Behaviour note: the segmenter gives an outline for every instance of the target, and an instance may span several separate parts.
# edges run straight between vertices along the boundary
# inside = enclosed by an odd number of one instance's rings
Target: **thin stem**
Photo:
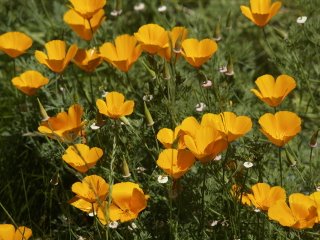
[[[90,88],[91,101],[91,105],[93,109],[94,107],[94,96],[93,89],[92,76],[93,75],[89,74]]]
[[[283,186],[283,182],[282,167],[282,162],[281,153],[281,149],[279,146],[278,151],[279,162],[280,170],[280,184],[281,188]]]
[[[312,182],[313,179],[313,173],[312,164],[312,160],[313,148],[312,146],[310,150],[309,162],[310,174],[310,178]]]
[[[203,175],[202,181],[201,198],[201,217],[200,226],[202,238],[206,237],[205,236],[205,223],[204,225],[205,217],[205,197],[206,183],[207,167],[204,165],[202,165],[203,170],[202,177]]]

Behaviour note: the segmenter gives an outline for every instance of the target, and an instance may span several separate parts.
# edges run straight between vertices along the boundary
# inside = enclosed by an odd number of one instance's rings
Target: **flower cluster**
[[[197,158],[202,164],[211,161],[228,147],[228,144],[250,131],[252,127],[252,123],[250,118],[245,116],[238,116],[231,112],[222,112],[224,113],[216,114],[208,113],[203,115],[200,123],[193,117],[188,117],[184,119],[180,125],[176,127],[174,131],[170,129],[166,128],[161,129],[157,134],[157,138],[166,149],[162,152],[161,152],[157,161],[157,165],[161,168],[168,174],[175,179],[180,177],[189,170]]]
[[[242,197],[242,203],[253,207],[267,213],[270,220],[276,221],[283,226],[298,229],[312,228],[314,224],[319,223],[320,203],[320,192],[315,192],[309,195],[305,195],[301,193],[292,193],[288,198],[289,204],[287,204],[286,197],[286,190],[279,186],[270,187],[267,183],[257,183],[251,187],[251,193],[241,193]],[[239,196],[239,192],[235,193]]]

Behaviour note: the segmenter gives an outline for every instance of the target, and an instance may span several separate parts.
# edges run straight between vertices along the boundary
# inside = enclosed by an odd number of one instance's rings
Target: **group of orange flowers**
[[[147,24],[140,27],[138,31],[132,36],[125,34],[117,37],[113,43],[105,42],[99,49],[80,49],[74,44],[67,50],[65,41],[54,40],[45,44],[46,52],[36,51],[35,56],[38,62],[46,66],[55,73],[62,74],[71,60],[84,71],[91,72],[104,60],[121,71],[128,72],[143,52],[160,56],[166,60],[175,62],[181,54],[188,63],[198,69],[216,52],[218,47],[215,41],[208,39],[199,40],[191,38],[187,40],[188,30],[183,27],[174,27],[170,32],[156,24]],[[165,148],[159,155],[157,165],[175,180],[181,177],[192,167],[196,159],[203,163],[211,161],[227,148],[229,144],[250,131],[252,127],[252,120],[246,116],[238,116],[230,111],[217,114],[208,113],[203,115],[200,124],[195,117],[187,117],[173,130],[164,127],[157,133],[157,138]],[[141,211],[146,208],[148,198],[138,184],[130,182],[123,182],[110,185],[98,175],[89,175],[72,185],[72,192],[76,194],[70,201],[71,205],[89,214],[96,215],[103,225],[113,221],[128,221],[136,218]],[[292,194],[289,198],[290,208],[285,202],[285,191],[279,187],[271,187],[264,183],[258,183],[252,187],[252,194],[242,194],[242,202],[268,212],[270,219],[277,220],[281,225],[297,228],[312,227],[315,222],[319,222],[318,216],[320,197],[317,193],[307,196],[300,194]],[[83,128],[86,123],[82,118],[83,108],[78,103],[69,107],[68,112],[61,112],[50,118],[42,107],[43,120],[37,131],[56,140],[66,142],[69,146],[61,158],[69,165],[83,174],[95,166],[97,162],[103,155],[103,150],[99,148],[76,142],[77,138],[84,134]],[[83,39],[90,41],[105,18],[104,8],[106,0],[87,1],[83,0],[69,0],[73,7],[65,13],[63,20]],[[267,113],[260,117],[259,122],[262,132],[275,146],[282,147],[301,131],[301,120],[294,112],[280,111],[273,114]],[[263,75],[256,80],[257,89],[251,90],[256,96],[271,107],[278,107],[284,99],[296,86],[295,80],[287,75],[280,75],[276,80],[270,75]],[[109,92],[104,100],[99,99],[95,102],[99,112],[109,118],[117,120],[133,113],[134,101],[126,99],[120,92]],[[272,3],[268,0],[250,0],[251,8],[241,6],[242,13],[260,27],[265,26],[281,7],[281,2]],[[19,56],[32,46],[32,39],[20,32],[9,32],[0,36],[0,49],[14,58]],[[34,95],[38,89],[50,82],[40,72],[29,70],[12,79],[12,84],[27,95]],[[0,225],[0,239],[3,232],[19,235],[23,231],[30,232],[27,228],[15,230],[12,225]]]
[[[250,118],[246,116],[238,116],[231,112],[224,112],[219,114],[208,113],[203,115],[200,125],[194,117],[188,117],[183,120],[182,123],[173,130],[166,128],[161,129],[157,134],[157,138],[166,149],[160,153],[157,163],[164,171],[175,179],[179,178],[190,169],[196,159],[204,163],[212,160],[219,154],[227,148],[229,143],[244,135],[252,129],[252,122]],[[261,132],[275,145],[280,147],[284,146],[287,142],[300,132],[301,128],[301,120],[295,113],[287,111],[280,111],[273,114],[267,113],[260,117],[259,122],[261,128]],[[270,75],[264,75],[255,80],[259,90],[251,89],[261,100],[274,107],[278,106],[296,85],[295,80],[291,77],[287,75],[280,75],[276,80]]]
[[[315,192],[309,195],[305,195],[301,193],[294,193],[290,195],[288,199],[289,205],[287,204],[286,193],[285,189],[279,186],[270,187],[267,183],[257,183],[251,187],[251,193],[242,192],[239,186],[234,185],[231,193],[237,198],[240,199],[243,204],[254,207],[257,210],[267,212],[269,219],[277,221],[283,226],[299,229],[312,228],[316,223],[320,223],[320,192]]]

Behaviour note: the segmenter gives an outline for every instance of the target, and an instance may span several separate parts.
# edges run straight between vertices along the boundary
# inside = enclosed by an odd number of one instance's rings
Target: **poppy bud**
[[[163,73],[163,77],[166,81],[167,80],[171,79],[170,71],[167,63],[164,64]]]
[[[127,178],[131,176],[130,170],[128,165],[125,159],[124,159],[122,164],[123,176],[125,178]]]
[[[226,27],[227,29],[231,29],[232,28],[231,19],[231,11],[229,11],[227,17],[226,23]]]
[[[38,98],[37,99],[39,106],[41,115],[43,119],[40,121],[46,121],[50,118],[49,117],[45,109]]]
[[[226,70],[225,75],[229,76],[233,76],[234,75],[233,66],[233,58],[230,56],[228,60],[227,68],[227,72]]]
[[[310,140],[309,145],[312,149],[313,148],[317,147],[317,141],[319,129],[315,131],[312,136]]]
[[[152,126],[154,125],[154,122],[151,114],[149,110],[145,101],[144,102],[144,109],[145,117],[147,122],[147,126],[151,127]]]
[[[155,79],[156,78],[156,74],[155,71],[154,71],[142,60],[141,62],[147,71],[148,73],[149,71],[149,73],[152,77],[152,79]]]
[[[125,116],[121,116],[120,119],[125,125],[131,126],[130,122],[129,121]]]
[[[219,22],[216,24],[214,33],[214,37],[213,39],[217,42],[221,40],[222,39],[221,28],[220,19]]]
[[[180,33],[176,41],[174,46],[173,47],[173,52],[178,54],[179,53],[181,52],[181,46],[183,34],[181,33]]]
[[[289,39],[288,38],[288,33],[285,31],[279,28],[275,27],[272,28],[274,29],[276,34],[281,38],[285,40]]]

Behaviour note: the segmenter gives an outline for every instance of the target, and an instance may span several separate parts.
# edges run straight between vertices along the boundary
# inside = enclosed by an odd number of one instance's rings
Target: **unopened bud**
[[[285,148],[285,152],[287,160],[290,166],[296,166],[297,163],[294,156],[286,149]]]
[[[281,38],[285,40],[289,39],[288,38],[288,33],[285,31],[279,28],[275,27],[272,28],[274,29],[276,34]]]
[[[42,117],[42,121],[46,121],[50,118],[49,117],[45,109],[38,98],[37,99],[39,106],[40,112]]]
[[[123,173],[123,177],[126,178],[130,177],[131,175],[129,167],[126,160],[123,160],[122,167]]]
[[[226,28],[230,30],[232,28],[231,17],[231,11],[229,11],[227,17],[226,24]]]
[[[124,116],[120,117],[120,119],[122,122],[123,123],[126,125],[131,126],[131,125],[128,119]]]
[[[151,127],[152,126],[154,125],[154,122],[151,114],[149,110],[145,101],[144,102],[144,109],[145,117],[147,122],[147,126]]]
[[[177,54],[179,54],[181,51],[182,37],[183,33],[181,32],[178,37],[176,41],[174,46],[173,47],[173,52]]]
[[[141,62],[145,68],[152,77],[154,80],[156,78],[156,74],[155,71],[154,71],[142,60]]]
[[[171,79],[170,71],[167,63],[165,62],[163,70],[163,77],[166,81],[167,80]]]
[[[227,72],[226,70],[225,75],[229,76],[233,76],[234,75],[233,64],[233,58],[230,56],[228,60],[227,67]]]
[[[310,140],[309,145],[312,149],[313,148],[317,147],[317,141],[319,129],[315,131],[312,136]]]
[[[221,28],[220,19],[219,22],[216,24],[214,33],[214,37],[213,39],[218,42],[219,41],[222,39]]]

